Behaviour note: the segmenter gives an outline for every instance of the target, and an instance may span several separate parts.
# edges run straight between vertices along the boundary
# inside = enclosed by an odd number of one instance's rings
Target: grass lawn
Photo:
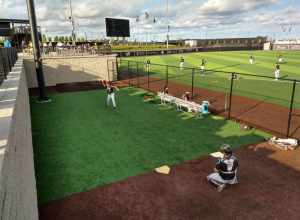
[[[44,104],[36,104],[33,96],[31,100],[31,111],[35,161],[38,193],[40,204],[65,197],[74,193],[88,190],[95,187],[100,186],[150,171],[164,164],[172,165],[177,164],[206,155],[217,150],[221,144],[226,143],[236,147],[260,141],[270,135],[257,130],[241,131],[238,124],[213,116],[202,118],[195,118],[191,113],[180,113],[171,107],[142,102],[145,91],[130,88],[120,89],[117,95],[117,102],[119,106],[116,112],[109,108],[105,108],[104,103],[106,95],[105,91],[94,91],[57,94],[51,96],[52,102]]]
[[[154,77],[165,78],[166,74],[166,67],[153,65],[158,64],[169,65],[179,67],[179,60],[182,55],[185,59],[185,67],[199,68],[202,57],[207,60],[206,69],[211,71],[207,72],[205,76],[200,76],[200,72],[196,72],[195,79],[195,87],[204,88],[225,92],[229,92],[230,84],[229,75],[216,71],[222,71],[235,72],[267,76],[274,76],[274,69],[278,54],[282,54],[287,63],[281,64],[281,77],[300,80],[300,51],[285,52],[271,51],[233,51],[229,52],[207,52],[183,54],[159,56],[139,57],[135,57],[123,59],[124,62],[121,63],[120,70],[127,70],[127,64],[126,60],[140,61],[142,62],[146,59],[150,59],[152,64],[150,74]],[[233,91],[234,94],[268,102],[284,106],[289,108],[292,88],[292,82],[280,81],[275,81],[271,79],[253,77],[249,76],[240,76],[239,80],[235,80]],[[178,68],[171,68],[168,69],[170,81],[180,82],[186,84],[191,85],[191,70],[187,70],[180,72]],[[296,90],[295,107],[300,108],[300,93],[300,86],[298,82]],[[255,58],[255,64],[250,65],[248,60],[251,53]],[[130,68],[131,72],[136,72],[136,66],[133,62]],[[140,72],[143,69],[142,64],[140,64]],[[176,75],[180,75],[179,77],[175,78]]]

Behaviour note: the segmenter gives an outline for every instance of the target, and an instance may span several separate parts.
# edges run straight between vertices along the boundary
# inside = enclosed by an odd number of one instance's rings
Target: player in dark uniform
[[[168,87],[166,86],[165,85],[162,91],[163,94],[169,94]]]
[[[207,176],[207,180],[213,185],[216,187],[219,192],[220,192],[225,188],[226,184],[236,184],[238,183],[237,178],[237,174],[238,162],[237,158],[233,155],[232,151],[229,145],[226,145],[221,148],[221,152],[223,153],[223,157],[218,160],[216,164],[215,171],[215,172]]]

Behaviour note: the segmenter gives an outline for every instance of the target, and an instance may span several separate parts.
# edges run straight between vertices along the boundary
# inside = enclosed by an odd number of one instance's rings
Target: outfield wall
[[[38,220],[37,192],[34,165],[32,139],[30,108],[27,83],[22,57],[19,57],[19,59],[10,73],[7,78],[0,87],[0,220]]]
[[[205,52],[228,51],[235,51],[256,50],[261,50],[263,49],[263,45],[259,46],[238,46],[220,47],[214,46],[216,47],[201,47],[187,48],[171,49],[151,50],[131,51],[118,51],[113,53],[116,53],[118,57],[123,57],[140,56],[161,55],[180,54],[184,53]]]
[[[43,67],[46,87],[55,86],[58,84],[99,81],[100,80],[108,80],[112,81],[117,79],[116,55],[109,55],[107,56],[84,56],[80,57],[76,56],[72,57],[57,57],[45,58],[43,61]],[[37,82],[34,62],[32,57],[27,57],[24,61],[27,77],[28,88],[37,88]]]
[[[284,50],[299,51],[300,49],[300,44],[273,44],[273,50]]]

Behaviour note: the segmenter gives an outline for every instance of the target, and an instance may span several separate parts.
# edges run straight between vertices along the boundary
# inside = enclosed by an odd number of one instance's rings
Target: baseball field
[[[120,59],[119,64],[120,76],[126,76],[128,84],[157,92],[167,85],[171,94],[180,97],[185,91],[190,92],[193,96],[194,101],[201,102],[205,100],[209,101],[211,110],[215,113],[227,117],[230,111],[230,116],[236,120],[244,122],[273,133],[276,135],[289,136],[300,138],[300,85],[299,81],[292,81],[300,79],[299,67],[300,52],[251,51],[228,51],[224,52],[204,52],[185,54],[125,58]],[[274,72],[276,63],[280,54],[285,60],[280,65],[281,72],[279,80],[274,80]],[[200,67],[202,59],[206,60],[205,71],[201,72]],[[184,58],[184,69],[179,68],[180,57]],[[249,64],[249,58],[252,54],[255,60],[254,64]],[[145,60],[150,60],[149,73],[145,64]],[[236,73],[234,80],[231,81],[231,73]]]
[[[168,72],[169,80],[186,84],[191,86],[192,80],[192,69],[186,69],[180,72],[179,65],[180,58],[183,57],[185,62],[184,66],[190,68],[196,68],[194,85],[195,87],[204,88],[216,91],[220,91],[228,93],[230,88],[230,72],[249,74],[263,76],[274,77],[275,66],[279,55],[283,55],[284,61],[280,66],[281,72],[280,79],[293,79],[300,80],[300,51],[290,52],[283,51],[279,52],[273,51],[227,51],[225,52],[205,52],[185,54],[139,57],[124,58],[121,64],[121,70],[127,70],[128,65],[126,61],[138,61],[140,68],[143,66],[144,61],[149,59],[151,61],[150,72],[150,77],[165,79],[166,75],[166,67],[161,65],[169,65]],[[280,80],[275,82],[273,79],[244,75],[240,75],[234,84],[233,90],[234,94],[276,104],[287,107],[290,105],[291,94],[293,83],[289,81]],[[204,75],[200,75],[200,66],[202,58],[206,60],[206,71]],[[300,109],[300,92],[296,93],[294,106]],[[130,67],[131,71],[136,71],[136,63],[130,63]],[[255,59],[254,65],[249,63],[249,58],[252,54]]]
[[[105,107],[106,90],[99,90],[53,93],[51,96],[52,102],[41,105],[35,102],[35,96],[31,100],[32,129],[40,220],[66,220],[131,219],[135,220],[170,219],[285,219],[299,219],[298,205],[300,190],[298,186],[300,182],[299,149],[295,151],[282,151],[264,143],[256,144],[271,136],[257,129],[241,130],[239,124],[218,116],[199,117],[185,112],[179,112],[173,107],[159,104],[159,101],[145,102],[143,97],[150,94],[144,90],[124,87],[117,94],[117,111]],[[206,176],[212,172],[216,159],[207,155],[217,150],[222,143],[230,144],[239,160],[239,184],[226,188],[221,194],[206,182]],[[171,167],[170,175],[157,174],[153,169],[165,164]]]
[[[56,94],[51,96],[52,102],[44,105],[38,105],[33,98],[31,103],[32,125],[38,193],[40,204],[44,204],[67,196],[118,181],[147,172],[165,164],[171,166],[204,156],[216,151],[224,143],[230,144],[234,148],[262,141],[270,135],[258,130],[244,131],[240,129],[239,124],[214,116],[199,118],[189,113],[177,112],[174,108],[157,104],[145,103],[143,97],[147,91],[131,88],[123,88],[117,94],[117,101],[119,108],[115,111],[105,107],[106,90]]]

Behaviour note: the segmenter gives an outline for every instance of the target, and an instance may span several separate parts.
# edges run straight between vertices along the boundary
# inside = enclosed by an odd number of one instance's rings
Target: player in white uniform
[[[146,71],[149,72],[150,70],[150,63],[151,63],[149,59],[146,61]]]
[[[249,59],[249,63],[252,65],[254,62],[254,58],[252,54]]]
[[[281,55],[279,55],[278,59],[278,63],[283,63],[284,61],[283,56]]]
[[[200,74],[203,75],[204,75],[205,71],[206,60],[203,58],[202,57],[200,68]]]
[[[237,158],[233,155],[232,151],[229,145],[225,145],[225,146],[221,148],[221,152],[222,152],[224,156],[217,161],[215,169],[215,172],[207,176],[207,180],[214,186],[216,187],[219,192],[221,192],[226,186],[226,184],[230,184],[230,185],[238,183],[237,178],[237,174],[238,162]]]
[[[180,71],[183,71],[184,65],[184,58],[182,56],[180,59]]]
[[[278,64],[276,64],[274,73],[275,77],[276,82],[280,77],[280,65]]]
[[[117,106],[116,105],[115,94],[115,90],[120,90],[115,86],[113,86],[111,82],[106,83],[104,80],[103,86],[106,87],[107,95],[106,106],[107,108],[110,104],[111,101],[112,103],[114,111],[115,110]]]

